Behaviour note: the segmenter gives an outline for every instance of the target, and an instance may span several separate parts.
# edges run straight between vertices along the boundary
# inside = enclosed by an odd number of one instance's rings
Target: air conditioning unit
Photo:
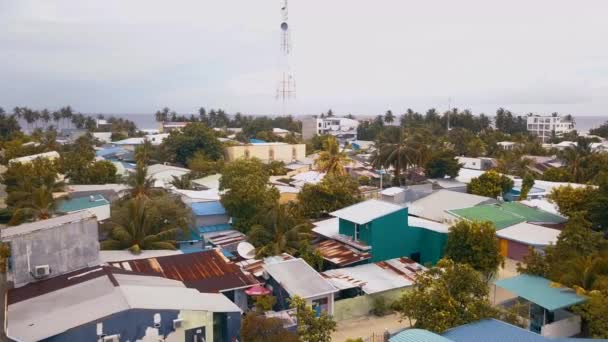
[[[51,271],[51,270],[49,265],[38,265],[40,266],[35,266],[34,272],[34,276],[37,278],[41,278],[50,275]]]
[[[103,336],[102,339],[103,342],[120,342],[120,334],[117,334],[113,335]]]
[[[184,320],[180,318],[176,319],[174,319],[173,322],[173,328],[176,329],[181,328],[183,324]]]

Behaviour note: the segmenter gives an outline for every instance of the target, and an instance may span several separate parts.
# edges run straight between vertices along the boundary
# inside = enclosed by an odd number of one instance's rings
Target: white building
[[[347,118],[335,117],[320,118],[314,117],[313,117],[302,120],[302,136],[304,140],[309,139],[316,135],[322,135],[329,134],[334,136],[342,142],[357,140],[357,130],[359,123],[357,120]]]
[[[552,132],[555,132],[556,135],[560,135],[574,130],[574,122],[568,120],[564,117],[560,116],[544,116],[535,115],[527,117],[527,130],[532,133],[535,134],[541,138],[544,143],[552,136]]]

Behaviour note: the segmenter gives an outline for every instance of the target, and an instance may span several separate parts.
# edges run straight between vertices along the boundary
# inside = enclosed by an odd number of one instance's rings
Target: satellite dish
[[[242,258],[247,259],[251,259],[255,258],[255,248],[251,243],[247,242],[242,242],[237,245],[237,252]]]
[[[281,26],[281,30],[286,31],[287,31],[288,27],[288,26],[287,22],[282,22],[280,28]]]

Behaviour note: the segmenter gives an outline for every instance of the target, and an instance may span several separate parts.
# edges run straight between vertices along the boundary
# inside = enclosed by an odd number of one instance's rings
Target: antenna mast
[[[290,70],[289,63],[289,57],[292,48],[291,43],[290,31],[288,23],[288,0],[283,0],[281,9],[282,21],[280,25],[281,33],[281,37],[280,46],[282,63],[281,68],[282,69],[280,79],[276,91],[276,99],[282,101],[284,116],[286,113],[286,102],[289,100],[294,99],[296,94],[295,85],[295,80]]]

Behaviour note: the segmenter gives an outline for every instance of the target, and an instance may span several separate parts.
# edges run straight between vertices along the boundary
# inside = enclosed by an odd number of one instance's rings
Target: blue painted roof
[[[572,338],[547,338],[528,330],[512,325],[508,323],[493,319],[485,319],[479,321],[450,329],[443,333],[443,336],[454,342],[606,342],[607,340]]]
[[[57,203],[57,211],[61,213],[68,213],[81,210],[87,209],[110,204],[100,193],[96,195],[76,198],[66,199],[62,200]]]
[[[587,298],[576,294],[574,290],[563,287],[552,287],[550,280],[541,277],[523,274],[517,276],[496,281],[495,285],[515,294],[550,311],[554,311],[562,308],[566,308],[584,302]]]
[[[389,339],[389,342],[452,342],[452,340],[429,331],[421,329],[407,329],[399,333]]]
[[[96,156],[102,157],[106,157],[106,156],[118,154],[127,153],[128,151],[120,147],[112,147],[108,148],[105,148],[101,150],[96,151]]]
[[[230,224],[216,224],[218,225],[213,225],[201,226],[197,228],[199,234],[221,231],[230,230],[233,228]]]
[[[211,201],[213,202],[208,202],[192,203],[191,206],[193,212],[196,216],[200,216],[221,215],[226,214],[225,208],[221,204],[219,201]]]
[[[443,336],[448,338],[456,342],[546,342],[547,340],[542,336],[531,331],[520,328],[504,322],[493,319],[486,319],[472,323],[453,328],[446,331]]]
[[[252,138],[251,140],[250,138],[250,143],[266,143],[266,141],[258,139],[256,139]]]

